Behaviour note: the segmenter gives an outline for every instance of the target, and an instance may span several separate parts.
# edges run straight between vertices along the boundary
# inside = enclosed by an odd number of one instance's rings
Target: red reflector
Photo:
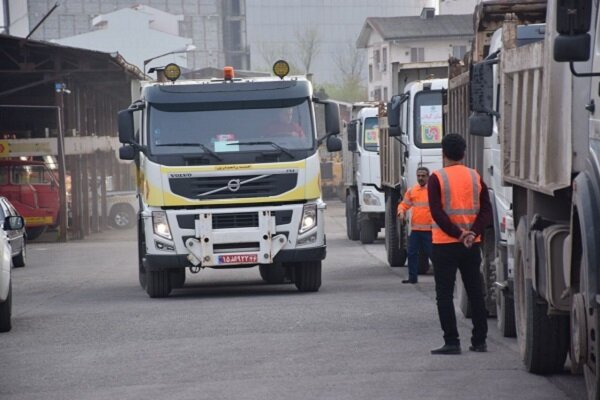
[[[233,80],[235,73],[234,75],[234,71],[233,67],[229,66],[225,66],[227,67],[224,67],[224,79],[227,80]]]
[[[500,225],[500,232],[503,233],[506,231],[506,217],[503,217],[501,222]]]

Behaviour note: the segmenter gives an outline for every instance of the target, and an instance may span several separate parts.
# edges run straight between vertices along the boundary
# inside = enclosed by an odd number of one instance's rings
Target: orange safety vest
[[[444,168],[433,172],[437,176],[440,186],[441,199],[442,207],[453,223],[463,230],[470,230],[480,210],[480,195],[482,188],[479,174],[474,170],[459,164]],[[457,243],[459,239],[448,235],[434,222],[432,230],[432,243],[436,244]],[[475,242],[481,242],[480,237],[476,237]]]
[[[433,221],[429,207],[427,186],[422,187],[418,184],[416,184],[406,192],[403,201],[397,205],[397,213],[400,214],[400,212],[405,213],[412,207],[411,224],[411,230],[420,231],[431,231]]]

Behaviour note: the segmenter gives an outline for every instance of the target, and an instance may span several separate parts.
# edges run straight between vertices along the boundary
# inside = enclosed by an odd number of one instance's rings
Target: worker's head
[[[464,158],[464,154],[466,147],[466,143],[463,137],[458,134],[454,133],[449,134],[444,136],[442,140],[442,150],[444,159],[449,161],[453,161],[455,162],[460,161]]]
[[[429,170],[427,167],[421,166],[417,168],[416,176],[417,174],[417,180],[418,184],[422,187],[426,185],[429,178]]]

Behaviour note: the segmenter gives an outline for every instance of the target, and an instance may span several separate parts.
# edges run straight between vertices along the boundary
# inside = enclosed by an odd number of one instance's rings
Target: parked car
[[[15,267],[24,267],[26,263],[26,243],[27,239],[26,230],[24,225],[17,229],[10,229],[6,224],[2,227],[6,233],[12,249],[11,253],[13,265]],[[14,206],[10,202],[6,197],[0,196],[0,221],[5,220],[6,217],[13,216],[21,216]]]
[[[24,228],[24,219],[20,216],[7,216],[4,220],[4,229],[0,229],[0,332],[8,332],[11,328],[12,296],[11,273],[12,259],[10,243],[5,229],[11,231],[19,230]]]

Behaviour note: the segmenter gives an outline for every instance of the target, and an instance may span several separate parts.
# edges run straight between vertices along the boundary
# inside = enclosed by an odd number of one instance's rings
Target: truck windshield
[[[365,118],[363,131],[362,142],[364,149],[368,151],[372,151],[376,152],[379,151],[379,137],[378,122],[378,118],[374,117]]]
[[[441,91],[422,91],[416,94],[414,102],[414,140],[417,147],[422,148],[437,148],[441,147],[441,142],[443,134],[442,129],[442,96]]]
[[[217,159],[228,154],[253,152],[306,150],[313,149],[315,140],[310,110],[308,101],[304,99],[291,104],[257,103],[238,103],[234,106],[224,103],[206,105],[184,104],[152,105],[149,112],[148,128],[151,153],[158,155],[163,155],[189,153],[196,143],[199,152],[210,153]]]

